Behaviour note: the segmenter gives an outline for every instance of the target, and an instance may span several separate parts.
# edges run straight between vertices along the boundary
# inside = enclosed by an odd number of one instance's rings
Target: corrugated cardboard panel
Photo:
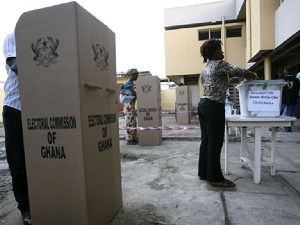
[[[114,34],[104,25],[75,2],[28,12],[22,15],[16,27],[17,59],[18,57],[24,139],[28,174],[31,209],[33,224],[59,224],[86,225],[107,224],[122,206],[121,182],[118,135],[116,83]],[[106,69],[102,71],[95,62],[95,48],[96,43],[101,43],[111,57]],[[96,60],[103,66],[102,62],[97,55]]]
[[[139,77],[136,82],[137,92],[139,94],[137,97],[137,101],[138,107],[162,107],[157,103],[161,103],[157,100],[161,100],[160,85],[160,79],[156,76],[148,76],[144,77]]]
[[[97,224],[101,221],[110,221],[118,209],[122,208],[120,161],[119,136],[117,112],[116,74],[115,49],[115,35],[108,27],[103,24],[81,7],[77,5],[78,24],[78,28],[80,76],[84,85],[81,85],[81,103],[82,123],[84,146],[85,170],[86,182],[88,194],[89,220],[91,224]],[[99,180],[94,178],[99,176]]]
[[[144,107],[146,108],[138,108],[138,122],[139,126],[160,126],[162,125],[161,112],[160,108],[150,107],[151,108]]]
[[[179,103],[187,103],[189,100],[189,87],[187,86],[180,86],[176,88],[176,102]]]
[[[77,5],[78,36],[79,42],[79,55],[80,71],[85,72],[85,76],[82,76],[82,82],[87,85],[98,88],[108,89],[115,92],[116,81],[115,40],[115,34],[104,24],[81,7]]]
[[[162,130],[146,130],[142,131],[139,131],[139,145],[148,146],[157,146],[161,145],[162,141]]]
[[[157,127],[162,126],[161,108],[160,79],[156,76],[150,76],[148,77],[142,77],[138,78],[137,83],[137,100],[138,122],[138,126],[145,127]],[[139,132],[139,145],[160,145],[162,141],[162,130],[147,130]]]
[[[190,91],[188,86],[180,86],[176,88],[176,102],[177,124],[181,125],[185,125],[190,124],[191,110],[191,98]]]
[[[21,17],[16,28],[16,34],[17,52],[21,98],[24,140],[26,155],[32,216],[34,221],[38,224],[48,224],[43,220],[54,214],[57,219],[49,220],[49,224],[54,223],[58,220],[66,221],[64,215],[73,215],[68,220],[75,224],[87,224],[87,212],[85,191],[85,185],[77,185],[84,182],[82,148],[79,93],[78,86],[79,86],[76,31],[75,10],[74,6],[63,5],[59,7],[43,9],[25,13]],[[73,121],[71,126],[66,126],[64,121]],[[57,204],[57,199],[61,199],[61,203]],[[56,24],[65,24],[60,27]],[[70,177],[71,172],[75,175]],[[64,96],[59,98],[56,96]]]

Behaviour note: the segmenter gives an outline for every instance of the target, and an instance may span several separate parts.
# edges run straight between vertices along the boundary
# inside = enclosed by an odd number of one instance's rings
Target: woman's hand
[[[247,80],[256,80],[258,77],[256,73],[246,70],[244,70],[244,78]]]
[[[129,90],[132,92],[133,96],[137,96],[136,93],[136,92],[133,86],[131,86],[130,88],[129,86]]]
[[[240,82],[240,81],[238,77],[233,77],[229,79],[229,83],[232,85]]]

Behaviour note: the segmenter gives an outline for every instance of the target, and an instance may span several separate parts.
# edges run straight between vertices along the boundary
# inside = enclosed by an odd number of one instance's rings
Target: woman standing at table
[[[207,62],[200,75],[201,82],[203,86],[204,93],[198,105],[198,113],[201,130],[201,139],[198,170],[198,175],[201,180],[207,180],[212,186],[227,187],[234,187],[236,183],[224,178],[221,168],[220,161],[221,150],[223,145],[225,126],[225,104],[226,92],[230,85],[236,83],[241,79],[245,78],[248,80],[256,79],[257,75],[254,73],[232,65],[223,60],[224,56],[221,46],[222,42],[216,39],[211,39],[204,42],[200,49],[201,56],[204,58],[203,62]]]

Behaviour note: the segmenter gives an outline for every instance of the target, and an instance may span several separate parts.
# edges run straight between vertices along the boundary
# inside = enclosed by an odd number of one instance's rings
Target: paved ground
[[[278,132],[277,171],[275,176],[271,176],[269,168],[262,168],[262,182],[257,185],[253,184],[253,172],[248,168],[241,168],[235,164],[230,164],[230,173],[227,177],[235,181],[237,187],[226,189],[212,187],[204,181],[200,181],[197,176],[197,168],[200,139],[200,129],[191,130],[177,130],[163,131],[163,141],[161,146],[128,146],[124,139],[125,131],[120,130],[120,140],[122,175],[123,191],[123,208],[110,224],[115,225],[148,225],[152,224],[201,225],[233,224],[290,225],[298,225],[300,220],[300,133],[296,132],[286,133]],[[22,225],[21,221],[13,200],[10,180],[2,144],[0,152],[0,224],[15,225]],[[262,161],[269,160],[271,145],[270,141],[271,135],[268,129],[264,129],[262,136]],[[240,145],[238,137],[232,136],[230,144],[230,159],[237,159]],[[163,126],[176,126],[174,115],[163,115]],[[248,149],[247,153],[250,159],[253,155],[253,137],[251,129],[248,133]],[[197,118],[193,118],[192,123],[187,127],[198,126]],[[124,118],[120,117],[120,127],[124,127]],[[222,152],[222,168],[224,168],[224,152]]]

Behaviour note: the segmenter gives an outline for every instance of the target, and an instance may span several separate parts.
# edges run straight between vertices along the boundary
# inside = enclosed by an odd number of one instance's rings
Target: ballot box
[[[240,108],[241,116],[248,117],[275,117],[280,116],[280,111],[282,95],[282,90],[284,85],[286,85],[285,80],[256,80],[252,81],[243,81],[239,83],[236,87],[239,91]]]

